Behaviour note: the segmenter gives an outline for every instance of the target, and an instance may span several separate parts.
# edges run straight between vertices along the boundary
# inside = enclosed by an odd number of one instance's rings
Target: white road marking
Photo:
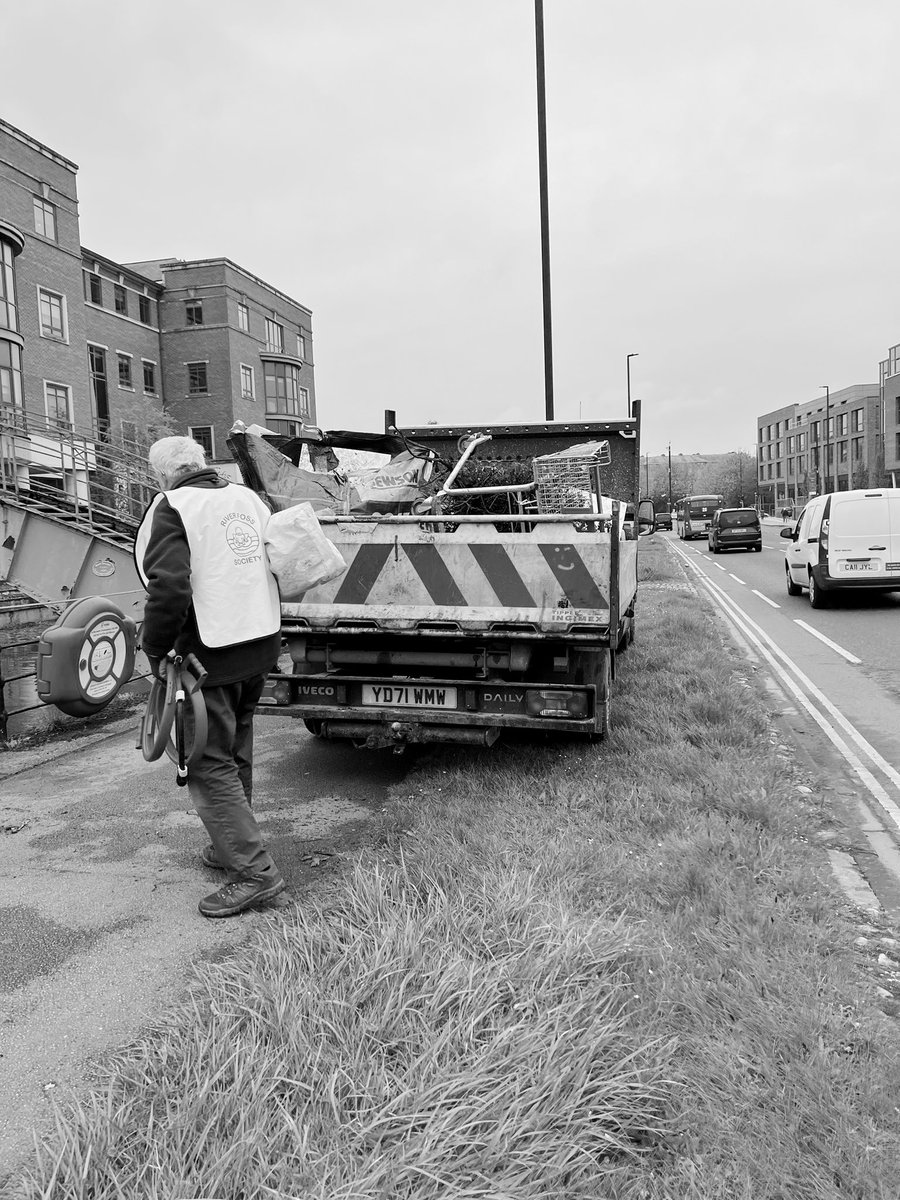
[[[714,566],[718,569],[725,571],[726,569],[722,564],[717,562],[713,562],[712,566]]]
[[[756,589],[753,589],[753,594],[755,595],[774,608],[781,609],[780,605]]]
[[[794,619],[794,622],[806,630],[815,637],[824,643],[851,663],[856,664],[861,664],[861,659],[855,656],[830,639],[810,625],[801,619]]]
[[[830,700],[801,670],[765,631],[744,612],[737,603],[695,564],[686,559],[686,564],[709,590],[712,598],[747,640],[752,643],[768,664],[773,674],[809,714],[836,748],[896,828],[900,831],[900,808],[868,767],[861,761],[855,750],[869,758],[872,763],[900,793],[900,774],[861,734]],[[839,733],[835,725],[840,727],[852,746]],[[823,711],[815,707],[814,700]]]
[[[745,581],[744,581],[732,573],[729,572],[730,577],[743,586],[746,586]]]

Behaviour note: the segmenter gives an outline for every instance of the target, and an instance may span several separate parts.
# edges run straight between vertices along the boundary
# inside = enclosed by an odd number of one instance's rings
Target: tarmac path
[[[220,885],[223,876],[202,866],[197,855],[206,838],[185,789],[175,787],[173,765],[166,759],[147,764],[135,748],[137,716],[80,741],[0,754],[0,1003],[0,1192],[4,1173],[29,1160],[34,1139],[51,1112],[47,1097],[76,1093],[84,1084],[91,1060],[130,1041],[183,992],[191,961],[231,951],[272,915],[257,911],[213,922],[198,915],[197,900]],[[327,866],[374,837],[389,785],[402,779],[409,766],[405,759],[315,740],[298,721],[260,717],[256,722],[254,801],[271,850],[295,898],[327,875]]]

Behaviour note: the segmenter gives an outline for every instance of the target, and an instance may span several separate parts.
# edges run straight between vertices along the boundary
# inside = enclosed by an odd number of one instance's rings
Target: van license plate
[[[455,709],[457,705],[457,687],[452,687],[414,684],[374,685],[364,684],[362,688],[362,702],[363,706],[384,707],[400,707],[434,709]]]
[[[844,572],[877,572],[881,569],[879,560],[866,560],[864,561],[846,561],[841,564]]]

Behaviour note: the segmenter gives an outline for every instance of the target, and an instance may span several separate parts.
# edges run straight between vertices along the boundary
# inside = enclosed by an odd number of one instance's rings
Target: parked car
[[[812,607],[819,608],[826,606],[829,594],[840,589],[861,588],[882,591],[900,591],[900,488],[875,488],[825,494],[812,498],[800,514],[795,526],[782,529],[780,536],[790,540],[785,561],[787,594],[795,596],[807,589]]]
[[[708,534],[708,547],[714,553],[732,549],[743,549],[762,552],[762,536],[759,515],[754,508],[722,508],[715,511],[712,518]]]
[[[671,531],[673,527],[672,515],[670,511],[663,511],[655,513],[656,529],[666,529]]]

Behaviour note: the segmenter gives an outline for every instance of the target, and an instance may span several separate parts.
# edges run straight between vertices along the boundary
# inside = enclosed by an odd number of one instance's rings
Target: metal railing
[[[157,489],[147,465],[146,446],[129,441],[103,423],[87,429],[13,406],[0,404],[0,491],[27,506],[50,512],[92,530],[126,539],[133,536],[144,510]]]
[[[4,675],[3,664],[3,656],[8,651],[19,650],[31,646],[37,647],[39,643],[39,638],[30,638],[22,641],[7,643],[0,645],[0,748],[8,744],[8,722],[10,717],[26,712],[46,708],[44,704],[39,701],[33,704],[10,710],[6,709],[6,686],[24,679],[36,678],[36,669],[9,675]]]

